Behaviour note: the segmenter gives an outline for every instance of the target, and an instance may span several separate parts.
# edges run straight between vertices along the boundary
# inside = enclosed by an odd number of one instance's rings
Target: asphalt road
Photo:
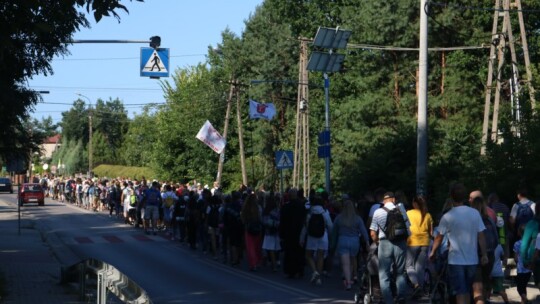
[[[271,272],[269,267],[263,267],[259,272],[249,272],[245,264],[236,269],[213,259],[199,251],[193,251],[183,244],[171,241],[160,235],[145,235],[142,230],[123,224],[119,219],[109,218],[108,213],[96,213],[73,206],[46,199],[45,206],[30,205],[22,207],[24,212],[33,216],[47,230],[46,234],[53,234],[60,239],[62,244],[81,259],[92,258],[103,261],[114,266],[146,290],[153,303],[322,303],[353,303],[354,292],[343,290],[339,274],[339,267],[335,269],[333,277],[327,278],[322,286],[315,286],[310,284],[307,277],[303,279],[286,279],[281,272]],[[9,195],[8,201],[15,204],[15,195]]]

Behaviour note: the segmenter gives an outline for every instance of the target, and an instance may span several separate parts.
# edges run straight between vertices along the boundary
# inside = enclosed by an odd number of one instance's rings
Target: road
[[[193,251],[182,244],[171,241],[162,236],[145,235],[141,230],[124,224],[114,218],[109,218],[108,213],[97,213],[47,199],[44,206],[27,205],[21,208],[23,217],[32,216],[45,230],[46,235],[54,234],[70,250],[81,259],[92,258],[111,264],[134,281],[146,291],[154,303],[321,303],[353,303],[354,292],[344,291],[336,268],[334,276],[326,280],[322,287],[309,284],[308,279],[286,279],[281,272],[273,273],[267,266],[256,272],[249,272],[246,265],[235,268],[212,259],[199,251]],[[2,195],[2,199],[13,205],[16,201],[16,195]]]

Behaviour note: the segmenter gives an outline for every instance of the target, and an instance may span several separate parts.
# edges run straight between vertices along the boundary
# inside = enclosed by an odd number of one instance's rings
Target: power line
[[[492,8],[483,7],[465,6],[461,5],[453,4],[438,2],[428,2],[427,5],[430,5],[442,7],[455,9],[462,10],[488,11],[492,12],[496,11],[501,12],[525,12],[536,13],[540,12],[540,9],[522,9],[520,10],[516,9],[512,9],[496,8],[490,7]]]
[[[389,46],[378,45],[362,44],[353,44],[349,43],[347,48],[356,49],[368,49],[375,50],[398,51],[417,51],[420,49],[418,48],[405,47]],[[483,44],[479,46],[467,46],[445,47],[436,47],[428,48],[428,51],[447,51],[466,50],[487,49],[491,46]]]

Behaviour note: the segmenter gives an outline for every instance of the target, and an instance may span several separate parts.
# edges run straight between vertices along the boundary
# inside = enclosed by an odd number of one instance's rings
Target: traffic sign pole
[[[330,124],[329,119],[330,121],[329,104],[329,91],[330,81],[327,73],[324,73],[324,77],[325,105],[325,130],[329,135],[330,131]],[[326,191],[329,195],[330,193],[330,155],[327,155],[325,159],[325,179]],[[330,143],[327,144],[330,145]]]

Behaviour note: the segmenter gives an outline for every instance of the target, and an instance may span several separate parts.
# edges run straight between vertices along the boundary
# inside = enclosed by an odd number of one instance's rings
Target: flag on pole
[[[207,120],[199,131],[195,137],[205,143],[208,146],[217,153],[220,154],[222,153],[226,145],[226,141],[212,125],[208,120]]]
[[[273,103],[258,103],[257,101],[249,99],[249,103],[250,101],[249,113],[250,119],[255,119],[262,118],[268,120],[272,120],[276,113],[276,111],[275,107]]]

